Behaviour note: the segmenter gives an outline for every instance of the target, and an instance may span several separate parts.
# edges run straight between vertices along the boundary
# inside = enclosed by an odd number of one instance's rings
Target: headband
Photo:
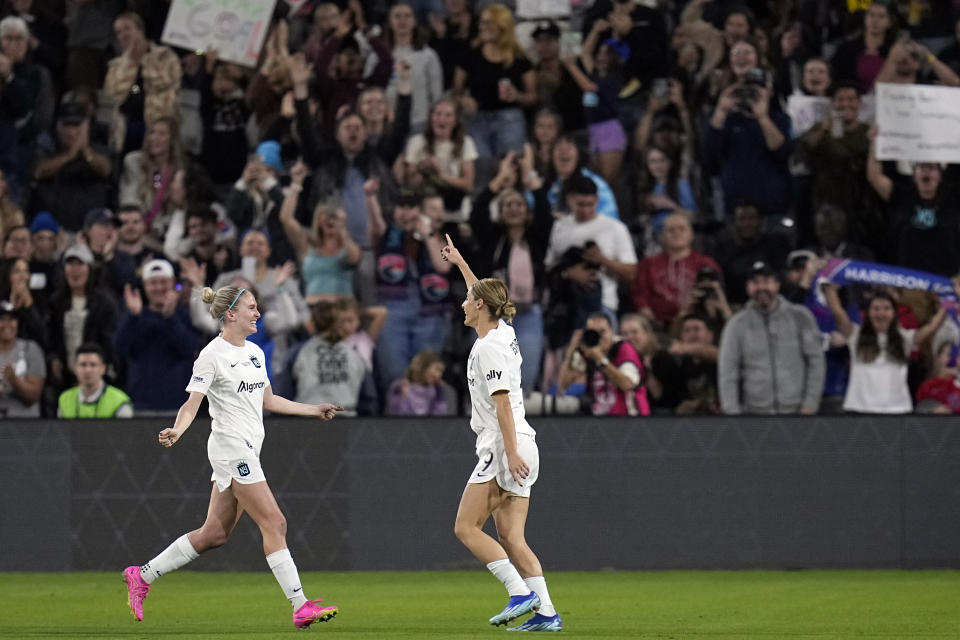
[[[239,298],[247,289],[241,287],[238,293],[232,302],[220,317],[219,322],[222,322],[225,316],[225,313],[233,308]]]

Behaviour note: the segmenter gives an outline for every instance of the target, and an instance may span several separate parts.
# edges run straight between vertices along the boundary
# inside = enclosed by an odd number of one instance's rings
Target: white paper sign
[[[806,132],[815,124],[826,116],[830,112],[831,102],[829,98],[796,94],[788,96],[787,111],[791,119],[794,132],[799,136]]]
[[[878,133],[876,142],[877,156],[880,160],[896,160],[951,163],[960,163],[960,88],[953,88],[923,85],[910,85],[879,83],[876,90],[877,98],[876,110]]]
[[[161,39],[163,43],[191,50],[217,49],[218,59],[234,62],[250,67],[256,66],[270,22],[276,0],[172,0],[170,8]]]
[[[517,5],[517,16],[522,19],[534,19],[552,17],[569,16],[571,13],[571,4],[570,0],[518,0]]]

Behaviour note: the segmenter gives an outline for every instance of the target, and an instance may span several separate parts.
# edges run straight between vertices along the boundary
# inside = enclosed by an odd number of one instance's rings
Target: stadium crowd
[[[465,360],[474,336],[462,326],[463,285],[440,255],[448,233],[479,274],[505,279],[519,311],[514,320],[529,411],[605,415],[960,411],[960,382],[956,382],[957,325],[935,294],[904,288],[823,284],[816,275],[835,257],[955,277],[960,271],[960,207],[956,165],[877,160],[873,115],[876,83],[960,85],[960,2],[924,0],[575,0],[555,15],[529,16],[529,9],[558,3],[434,0],[277,3],[256,69],[217,59],[217,50],[182,51],[159,42],[171,3],[136,0],[3,0],[0,15],[0,415],[14,417],[157,415],[177,411],[197,352],[219,329],[198,297],[199,288],[238,285],[255,292],[262,314],[254,341],[264,350],[275,392],[306,403],[334,402],[359,415],[453,415],[465,411]],[[788,107],[792,96],[822,97],[823,115],[800,131]]]

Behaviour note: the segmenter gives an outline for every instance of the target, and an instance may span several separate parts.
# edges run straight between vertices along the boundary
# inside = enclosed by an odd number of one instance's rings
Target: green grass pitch
[[[561,638],[765,639],[778,640],[849,638],[915,639],[960,638],[960,571],[915,571],[683,572],[560,572],[547,575],[552,596],[565,622]],[[271,574],[175,572],[155,583],[145,604],[145,621],[137,624],[125,603],[126,591],[119,570],[113,573],[0,574],[0,638],[147,638],[230,638],[238,640],[293,637],[290,608]],[[305,633],[350,640],[400,638],[496,638],[507,632],[487,625],[487,618],[500,610],[507,599],[501,586],[487,572],[401,572],[303,573],[302,581],[309,598],[323,597],[341,607],[341,614],[330,622],[315,625]]]

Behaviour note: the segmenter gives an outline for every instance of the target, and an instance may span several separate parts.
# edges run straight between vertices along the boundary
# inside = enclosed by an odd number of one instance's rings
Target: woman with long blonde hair
[[[124,157],[119,186],[119,204],[124,205],[137,205],[144,214],[144,221],[147,228],[160,238],[164,237],[169,218],[176,205],[171,197],[177,172],[184,168],[184,164],[177,119],[163,115],[149,124],[141,149],[129,153]]]
[[[523,109],[537,103],[536,79],[532,66],[517,43],[512,13],[504,5],[496,4],[486,8],[481,15],[477,37],[472,46],[459,63],[454,73],[453,90],[460,98],[464,113],[473,117],[471,134],[476,144],[479,158],[491,169],[490,160],[511,151],[521,152],[526,138],[526,129]]]

